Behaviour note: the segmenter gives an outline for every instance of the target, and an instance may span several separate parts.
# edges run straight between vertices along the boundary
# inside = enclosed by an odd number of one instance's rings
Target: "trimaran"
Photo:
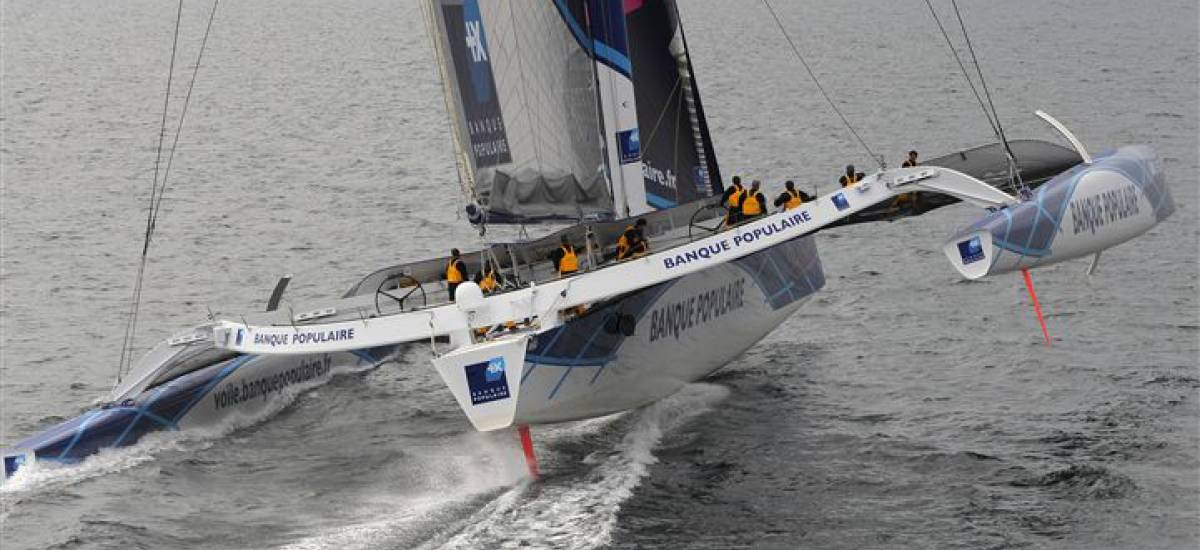
[[[441,74],[468,214],[477,225],[558,223],[559,229],[539,238],[490,243],[464,256],[472,273],[491,261],[504,274],[504,288],[486,295],[474,282],[464,282],[450,302],[444,280],[447,257],[395,265],[370,273],[338,299],[280,308],[287,278],[276,287],[266,311],[194,326],[153,347],[117,385],[102,405],[3,450],[6,479],[34,461],[76,462],[105,448],[130,445],[149,432],[205,426],[262,413],[274,395],[322,384],[333,375],[377,367],[408,345],[430,345],[433,364],[473,426],[481,431],[518,427],[532,463],[528,426],[608,415],[656,401],[722,367],[769,334],[823,287],[825,281],[813,234],[824,227],[918,214],[960,200],[989,210],[981,220],[947,240],[944,251],[953,265],[967,278],[1027,269],[1099,252],[1144,232],[1174,211],[1160,163],[1146,147],[1124,147],[1093,158],[1064,126],[1039,112],[1073,147],[1069,149],[1043,141],[1013,140],[959,152],[915,167],[877,170],[852,187],[731,227],[721,224],[723,185],[674,0],[423,0]],[[632,260],[614,261],[616,239],[633,218],[645,219],[652,250]],[[581,253],[580,272],[560,278],[548,258],[565,236]]]

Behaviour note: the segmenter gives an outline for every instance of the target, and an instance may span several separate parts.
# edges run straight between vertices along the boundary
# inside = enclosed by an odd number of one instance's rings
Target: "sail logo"
[[[477,0],[447,0],[441,5],[445,34],[445,45],[450,54],[447,60],[452,66],[457,92],[455,104],[462,116],[464,148],[469,150],[476,169],[509,163],[512,159],[492,66],[486,29]],[[504,67],[502,55],[499,64]]]
[[[465,21],[466,35],[466,44],[471,53],[473,61],[477,63],[488,60],[487,50],[484,46],[481,27],[481,21]]]
[[[464,369],[472,405],[478,405],[498,400],[507,399],[510,395],[506,374],[506,364],[503,357],[494,357],[487,361],[466,365]]]
[[[831,200],[836,207],[838,211],[842,211],[848,209],[850,206],[844,194],[840,192],[834,195],[833,195]]]
[[[643,161],[642,169],[643,177],[646,182],[660,186],[672,190],[676,190],[677,175],[668,168],[665,172],[649,163],[648,161]]]
[[[618,132],[617,137],[620,153],[620,164],[626,164],[638,161],[641,157],[641,145],[638,127],[632,129]]]
[[[468,0],[464,5],[463,21],[464,43],[472,61],[470,66],[471,80],[474,93],[474,99],[481,104],[491,101],[494,94],[494,86],[492,80],[492,72],[488,55],[486,37],[477,0]]]

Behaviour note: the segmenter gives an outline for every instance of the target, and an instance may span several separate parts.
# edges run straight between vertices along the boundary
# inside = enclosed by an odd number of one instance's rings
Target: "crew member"
[[[577,272],[579,267],[579,262],[578,257],[573,246],[570,242],[568,236],[564,234],[561,238],[561,246],[550,253],[550,257],[556,269],[561,277]]]
[[[892,204],[893,210],[900,210],[907,207],[914,211],[917,209],[917,201],[918,197],[917,192],[901,193],[895,198]],[[908,152],[908,158],[903,162],[902,167],[906,168],[919,166],[918,153],[915,149]]]
[[[627,226],[619,238],[617,246],[617,257],[618,261],[643,255],[648,252],[648,243],[644,236],[644,228],[648,223],[643,219],[640,218],[632,225]],[[735,185],[740,184],[739,180]]]
[[[468,276],[465,263],[461,258],[460,252],[457,248],[453,248],[445,272],[449,297],[451,301],[455,301],[455,292],[457,287],[462,283],[467,280]]]
[[[845,174],[839,178],[839,182],[842,188],[853,186],[857,184],[865,177],[864,173],[856,171],[854,165],[847,165]]]
[[[740,176],[733,176],[732,181],[732,185],[724,191],[722,198],[722,203],[727,209],[725,224],[730,225],[736,224],[739,220],[741,208],[741,202],[744,197],[746,190],[742,185]]]
[[[761,215],[765,212],[766,199],[760,190],[761,182],[757,180],[754,180],[751,187],[745,195],[741,204],[741,219],[748,220]]]
[[[497,291],[502,287],[503,280],[497,269],[493,262],[488,261],[483,271],[475,275],[475,281],[486,295]]]
[[[798,207],[804,202],[814,200],[812,196],[802,191],[796,190],[794,182],[789,179],[785,184],[785,190],[774,200],[774,206],[783,208],[783,210],[790,210]]]

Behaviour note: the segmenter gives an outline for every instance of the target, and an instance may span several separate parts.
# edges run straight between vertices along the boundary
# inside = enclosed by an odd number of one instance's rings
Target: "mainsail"
[[[721,190],[713,151],[673,0],[431,0],[430,24],[454,131],[463,190],[487,223],[524,223],[628,217],[715,194]]]
[[[589,53],[580,48],[552,2],[537,1],[433,0],[432,28],[457,141],[460,169],[470,199],[482,206],[490,223],[529,222],[552,219],[567,220],[612,216],[612,196],[605,173],[594,73]]]

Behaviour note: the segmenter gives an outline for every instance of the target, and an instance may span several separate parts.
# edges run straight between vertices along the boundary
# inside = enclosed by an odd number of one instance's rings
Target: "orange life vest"
[[[629,257],[644,254],[648,249],[647,244],[644,239],[636,242],[632,242],[629,236],[637,234],[635,225],[628,225],[617,241],[618,261]],[[632,247],[637,247],[639,250],[633,252]]]
[[[560,275],[576,272],[578,270],[579,264],[577,256],[572,246],[568,244],[563,244],[561,248],[563,255],[559,262],[559,271]]]
[[[451,258],[447,264],[446,273],[446,280],[450,283],[459,283],[463,282],[465,278],[463,273],[456,267],[457,258]]]
[[[479,286],[485,293],[489,293],[493,292],[499,288],[499,285],[494,271],[489,270],[486,275],[482,279]]]
[[[746,191],[740,184],[736,184],[732,187],[736,190],[729,196],[726,206],[731,209],[739,208],[742,198]]]
[[[856,174],[848,174],[841,177],[840,182],[842,187],[848,187],[858,183],[860,181]]]
[[[799,207],[803,202],[799,191],[795,190],[784,190],[789,195],[789,199],[785,202],[784,207],[785,210],[790,210]]]
[[[743,199],[742,206],[742,211],[745,215],[754,216],[761,214],[763,211],[762,205],[757,195],[748,193],[746,197]]]

